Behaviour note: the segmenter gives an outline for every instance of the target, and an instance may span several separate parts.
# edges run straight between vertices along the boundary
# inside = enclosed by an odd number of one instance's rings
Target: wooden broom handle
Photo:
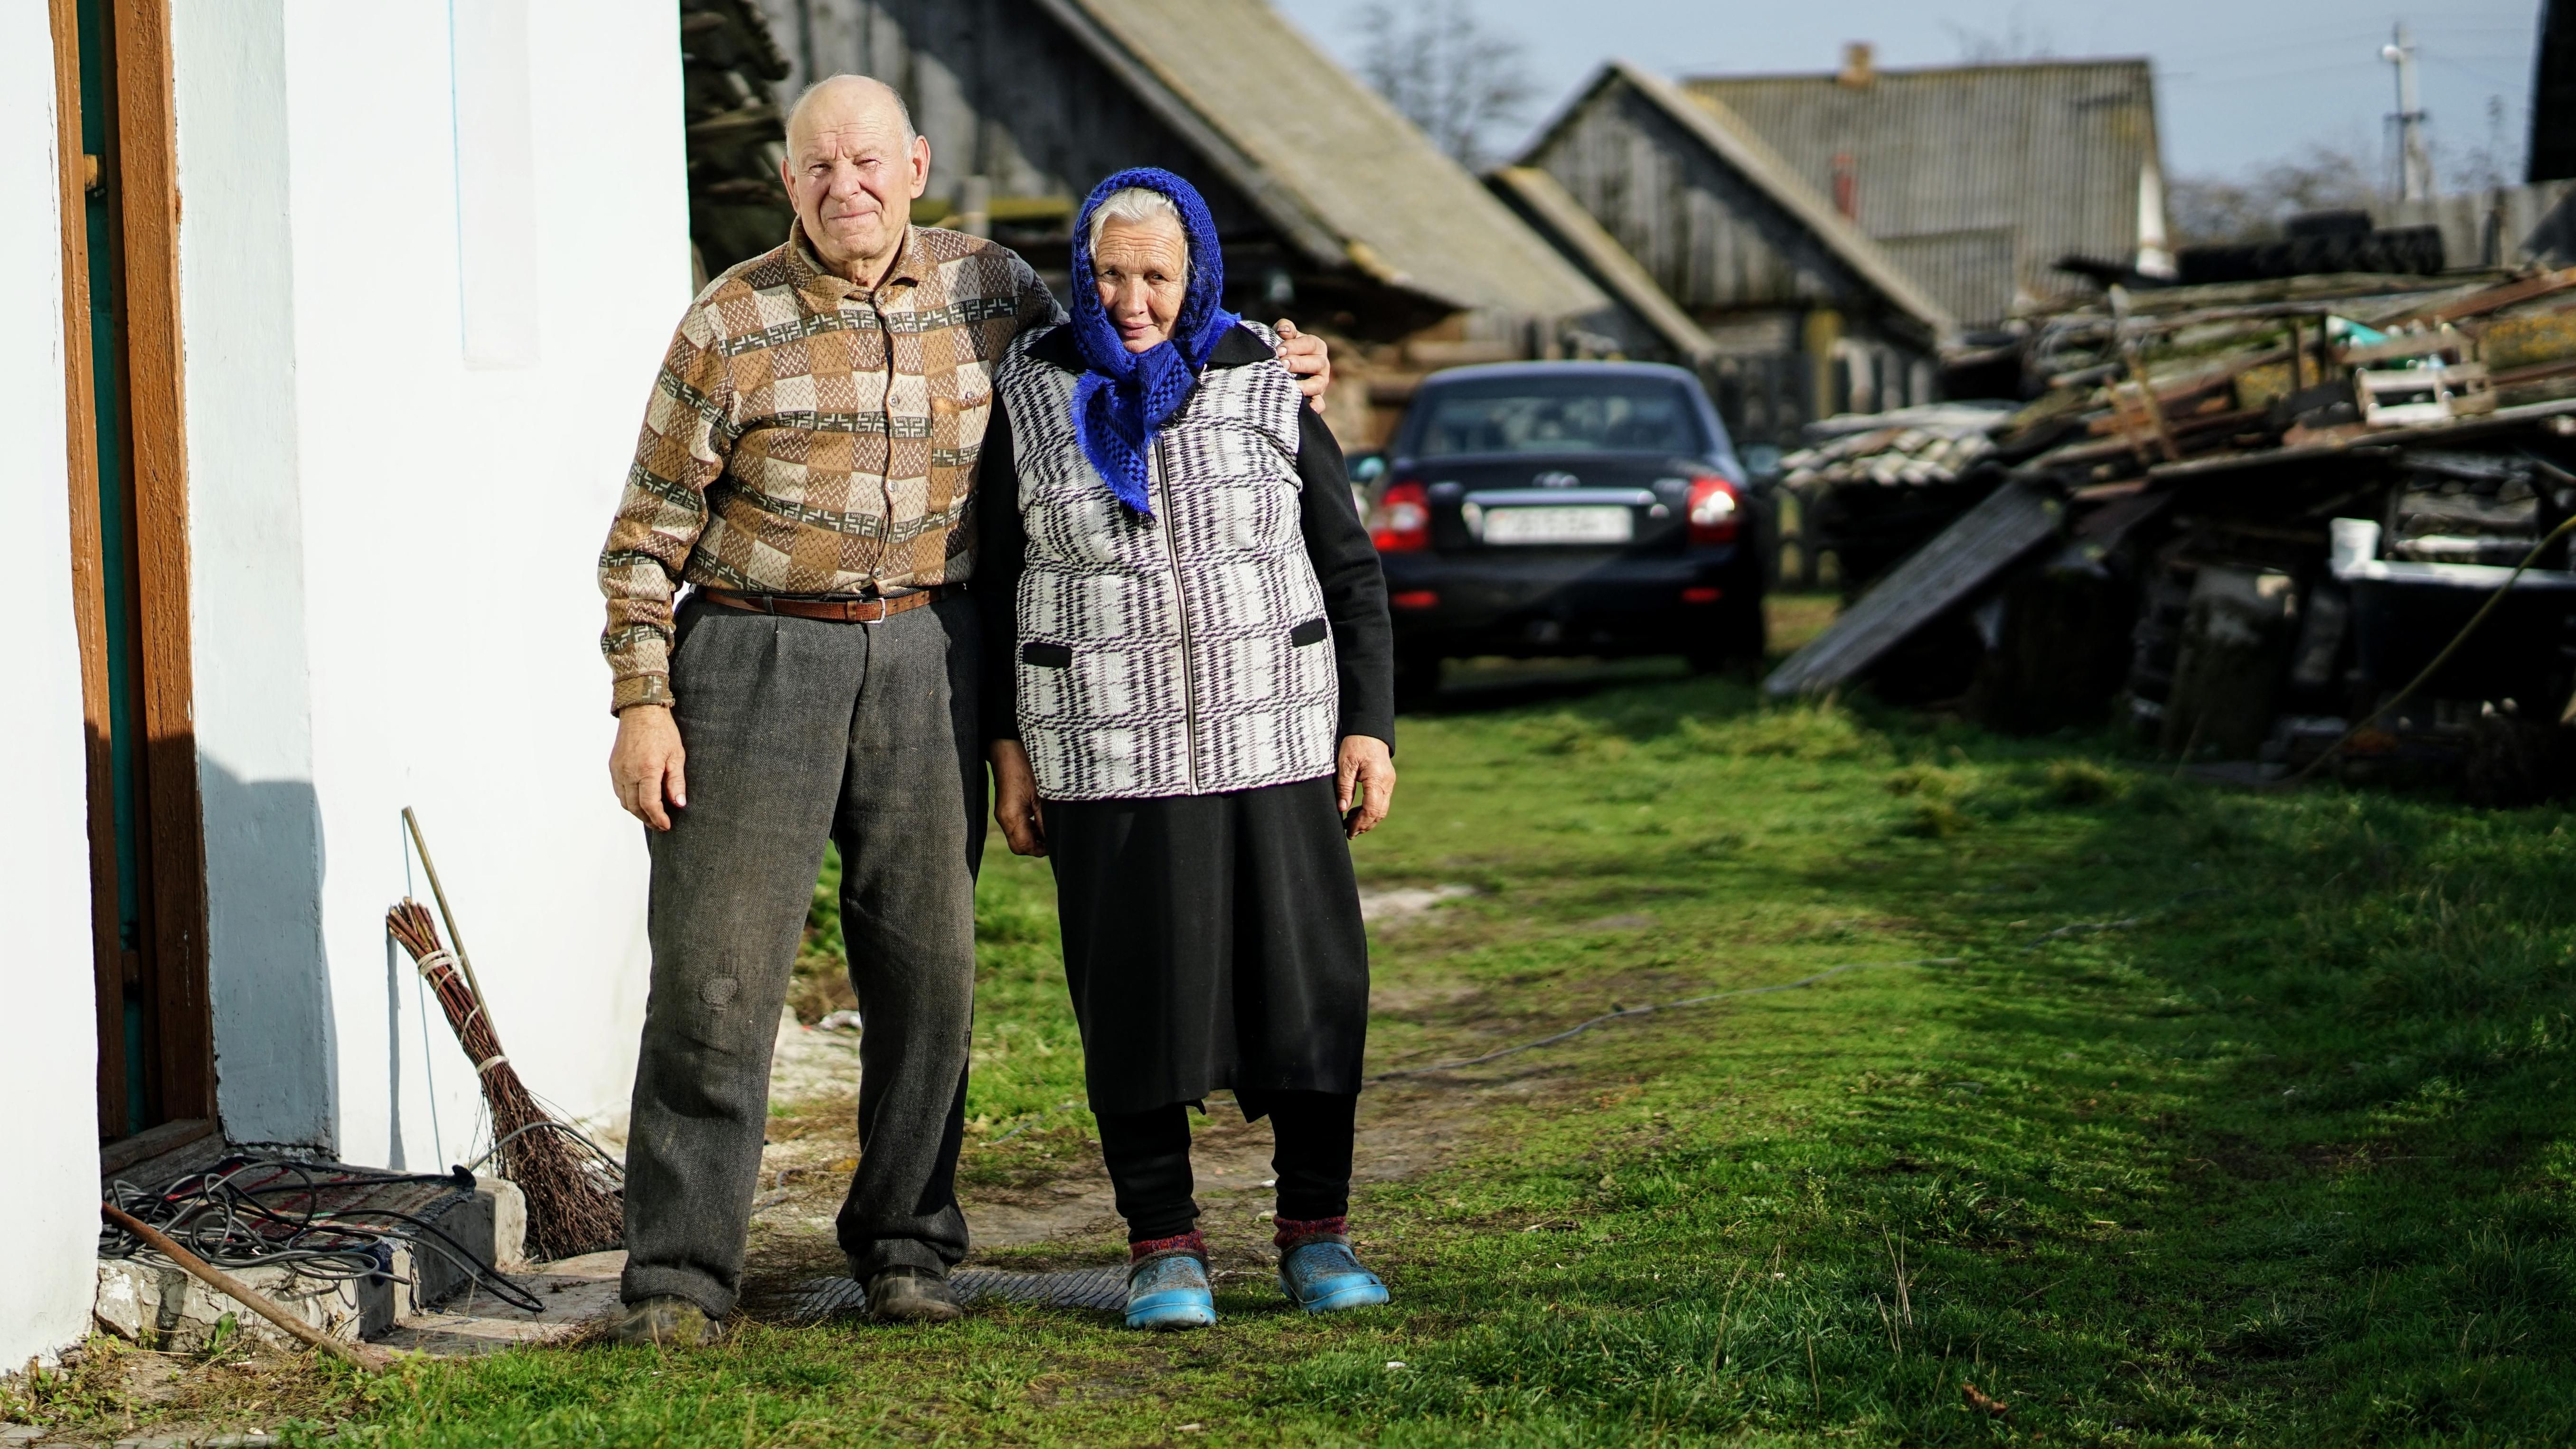
[[[286,1312],[283,1308],[236,1277],[208,1263],[156,1229],[104,1200],[101,1205],[106,1218],[197,1278],[240,1303],[298,1339],[365,1372],[380,1373],[393,1367],[393,1357],[385,1351],[360,1343],[350,1343],[323,1333],[302,1319]]]
[[[470,993],[478,1005],[483,1005],[485,1000],[446,898],[422,831],[412,807],[405,806],[402,814],[430,885],[448,936],[448,943],[457,959]]]

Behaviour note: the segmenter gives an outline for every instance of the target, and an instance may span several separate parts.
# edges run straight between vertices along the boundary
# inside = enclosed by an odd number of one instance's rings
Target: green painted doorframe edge
[[[100,157],[99,179],[86,187],[83,217],[90,335],[91,407],[106,675],[106,741],[110,783],[114,938],[98,945],[117,965],[124,1112],[110,1121],[129,1134],[157,1124],[156,1011],[145,990],[145,892],[142,790],[144,732],[137,676],[141,653],[137,620],[132,479],[127,466],[121,228],[115,209],[120,194],[105,0],[78,0],[79,138],[84,157]]]
[[[55,53],[58,150],[61,164],[67,403],[76,604],[88,725],[102,1136],[127,1137],[153,1124],[136,1120],[126,1062],[143,1057],[147,1117],[165,1124],[216,1117],[205,938],[204,867],[193,730],[186,475],[178,295],[178,208],[168,0],[49,0]],[[146,1042],[129,1054],[125,1001],[127,926],[134,926]],[[107,260],[105,309],[92,307],[93,253]],[[81,61],[85,29],[99,63],[85,78]],[[73,116],[85,120],[80,151],[70,146]],[[101,881],[135,884],[130,903]],[[104,192],[94,212],[89,192],[93,175]],[[136,846],[119,865],[119,835]],[[126,766],[126,790],[114,788],[120,762]]]

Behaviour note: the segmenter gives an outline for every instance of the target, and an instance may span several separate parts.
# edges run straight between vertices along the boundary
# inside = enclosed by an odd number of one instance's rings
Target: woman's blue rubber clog
[[[1283,1292],[1307,1313],[1323,1313],[1388,1304],[1390,1295],[1383,1281],[1360,1264],[1346,1239],[1322,1238],[1296,1246],[1283,1254],[1278,1271]]]
[[[1184,1249],[1152,1254],[1130,1266],[1125,1322],[1130,1329],[1160,1330],[1210,1327],[1217,1321],[1205,1259]]]

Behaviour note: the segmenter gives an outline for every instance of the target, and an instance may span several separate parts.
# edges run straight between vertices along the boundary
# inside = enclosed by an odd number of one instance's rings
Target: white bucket
[[[2337,517],[2329,523],[2330,567],[2337,576],[2345,575],[2377,559],[2382,525],[2374,520]]]

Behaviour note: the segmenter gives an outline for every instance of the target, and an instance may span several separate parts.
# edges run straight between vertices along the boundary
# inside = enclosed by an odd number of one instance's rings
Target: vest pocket
[[[1069,668],[1072,662],[1072,652],[1068,645],[1032,641],[1024,644],[1021,654],[1021,662],[1035,667],[1060,669]]]
[[[1298,624],[1290,631],[1289,640],[1293,647],[1305,647],[1323,642],[1327,635],[1327,624],[1324,618],[1316,618]]]

